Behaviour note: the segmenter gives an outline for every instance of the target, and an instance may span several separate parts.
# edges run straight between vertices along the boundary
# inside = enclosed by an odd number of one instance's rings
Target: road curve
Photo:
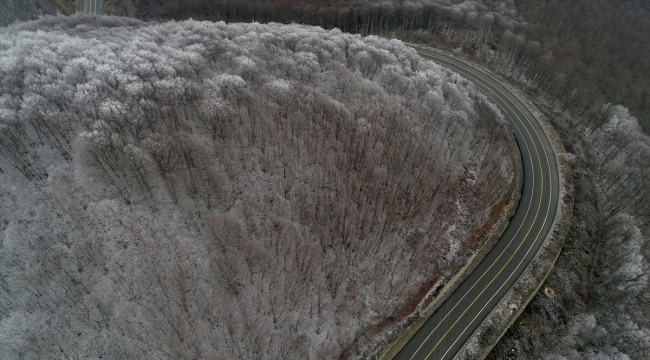
[[[477,328],[517,280],[534,257],[550,231],[557,212],[559,197],[559,172],[556,157],[545,132],[530,111],[508,90],[488,74],[461,61],[432,51],[416,48],[419,55],[454,71],[471,81],[497,105],[511,125],[520,150],[523,164],[523,191],[519,205],[503,235],[476,268],[425,323],[394,358],[400,360],[427,359],[431,360],[452,359]]]

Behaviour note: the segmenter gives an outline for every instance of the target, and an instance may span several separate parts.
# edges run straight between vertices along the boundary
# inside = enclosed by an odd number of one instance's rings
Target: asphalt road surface
[[[82,7],[81,11],[86,14],[101,14],[101,0],[82,0]]]
[[[516,281],[536,254],[550,230],[555,217],[559,198],[559,177],[556,157],[545,133],[530,111],[509,91],[486,73],[453,58],[422,49],[416,49],[420,55],[454,71],[471,81],[497,105],[511,124],[522,156],[524,181],[522,196],[518,207],[505,232],[485,258],[458,288],[427,321],[397,355],[394,359],[404,360],[427,359],[433,360],[452,359],[476,329]]]

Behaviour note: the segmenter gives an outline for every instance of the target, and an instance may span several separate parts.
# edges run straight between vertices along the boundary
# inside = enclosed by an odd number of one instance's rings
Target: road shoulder
[[[517,209],[522,192],[523,182],[523,172],[521,154],[513,136],[508,145],[512,148],[513,162],[518,165],[515,168],[515,177],[508,195],[505,200],[506,204],[483,238],[481,247],[472,255],[461,269],[441,288],[434,288],[428,293],[414,312],[400,322],[397,327],[404,330],[393,335],[384,341],[388,345],[384,348],[380,359],[387,360],[394,358],[397,354],[423,325],[427,320],[473,271],[501,237],[508,226],[511,218]]]
[[[572,155],[567,153],[558,134],[544,114],[522,93],[520,89],[510,84],[499,75],[492,72],[484,66],[461,59],[460,60],[489,74],[497,80],[523,103],[536,118],[546,134],[557,157],[558,170],[560,181],[560,198],[555,219],[550,232],[535,257],[514,285],[471,336],[454,358],[459,360],[472,359],[485,359],[504,334],[521,314],[529,303],[542,287],[545,281],[551,273],[563,247],[566,236],[570,227],[573,212],[574,196],[572,169]],[[446,55],[454,56],[450,53],[417,44],[407,44]],[[552,289],[547,289],[546,296],[552,296]]]

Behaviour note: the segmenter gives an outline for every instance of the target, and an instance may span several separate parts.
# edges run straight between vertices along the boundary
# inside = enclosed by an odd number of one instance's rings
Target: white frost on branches
[[[471,84],[420,58],[400,42],[297,25],[224,24],[192,21],[149,24],[120,18],[72,16],[19,24],[0,30],[0,346],[7,358],[83,357],[108,358],[330,359],[360,351],[394,318],[403,317],[427,284],[449,277],[476,246],[473,236],[489,219],[507,191],[513,166],[505,140],[508,133],[504,120]]]

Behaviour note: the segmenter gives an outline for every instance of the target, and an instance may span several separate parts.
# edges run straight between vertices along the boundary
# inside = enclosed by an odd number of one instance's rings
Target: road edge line
[[[508,196],[508,203],[499,216],[493,225],[488,237],[481,246],[466,262],[463,266],[436,294],[434,299],[422,310],[417,310],[406,318],[417,317],[410,320],[411,324],[407,326],[405,330],[400,333],[395,340],[388,345],[378,359],[385,360],[393,359],[412,337],[424,324],[428,319],[474,270],[501,237],[510,223],[510,220],[516,211],[520,201],[523,189],[523,165],[520,151],[514,135],[511,140],[508,145],[513,148],[513,161],[516,165],[514,170],[516,174]],[[417,44],[404,43],[410,47]],[[426,297],[422,302],[427,302]]]
[[[520,89],[511,85],[500,76],[484,66],[470,62],[461,58],[459,60],[490,75],[513,94],[527,109],[535,118],[547,137],[555,155],[560,183],[560,198],[558,202],[556,216],[549,232],[539,250],[524,272],[480,325],[454,357],[454,360],[475,359],[485,359],[514,322],[518,319],[530,302],[536,295],[552,272],[563,247],[565,240],[571,225],[574,201],[574,189],[572,169],[570,164],[566,161],[563,155],[566,151],[558,133],[543,113],[524,95]],[[450,56],[454,56],[439,49],[429,47],[418,44],[408,44]]]

